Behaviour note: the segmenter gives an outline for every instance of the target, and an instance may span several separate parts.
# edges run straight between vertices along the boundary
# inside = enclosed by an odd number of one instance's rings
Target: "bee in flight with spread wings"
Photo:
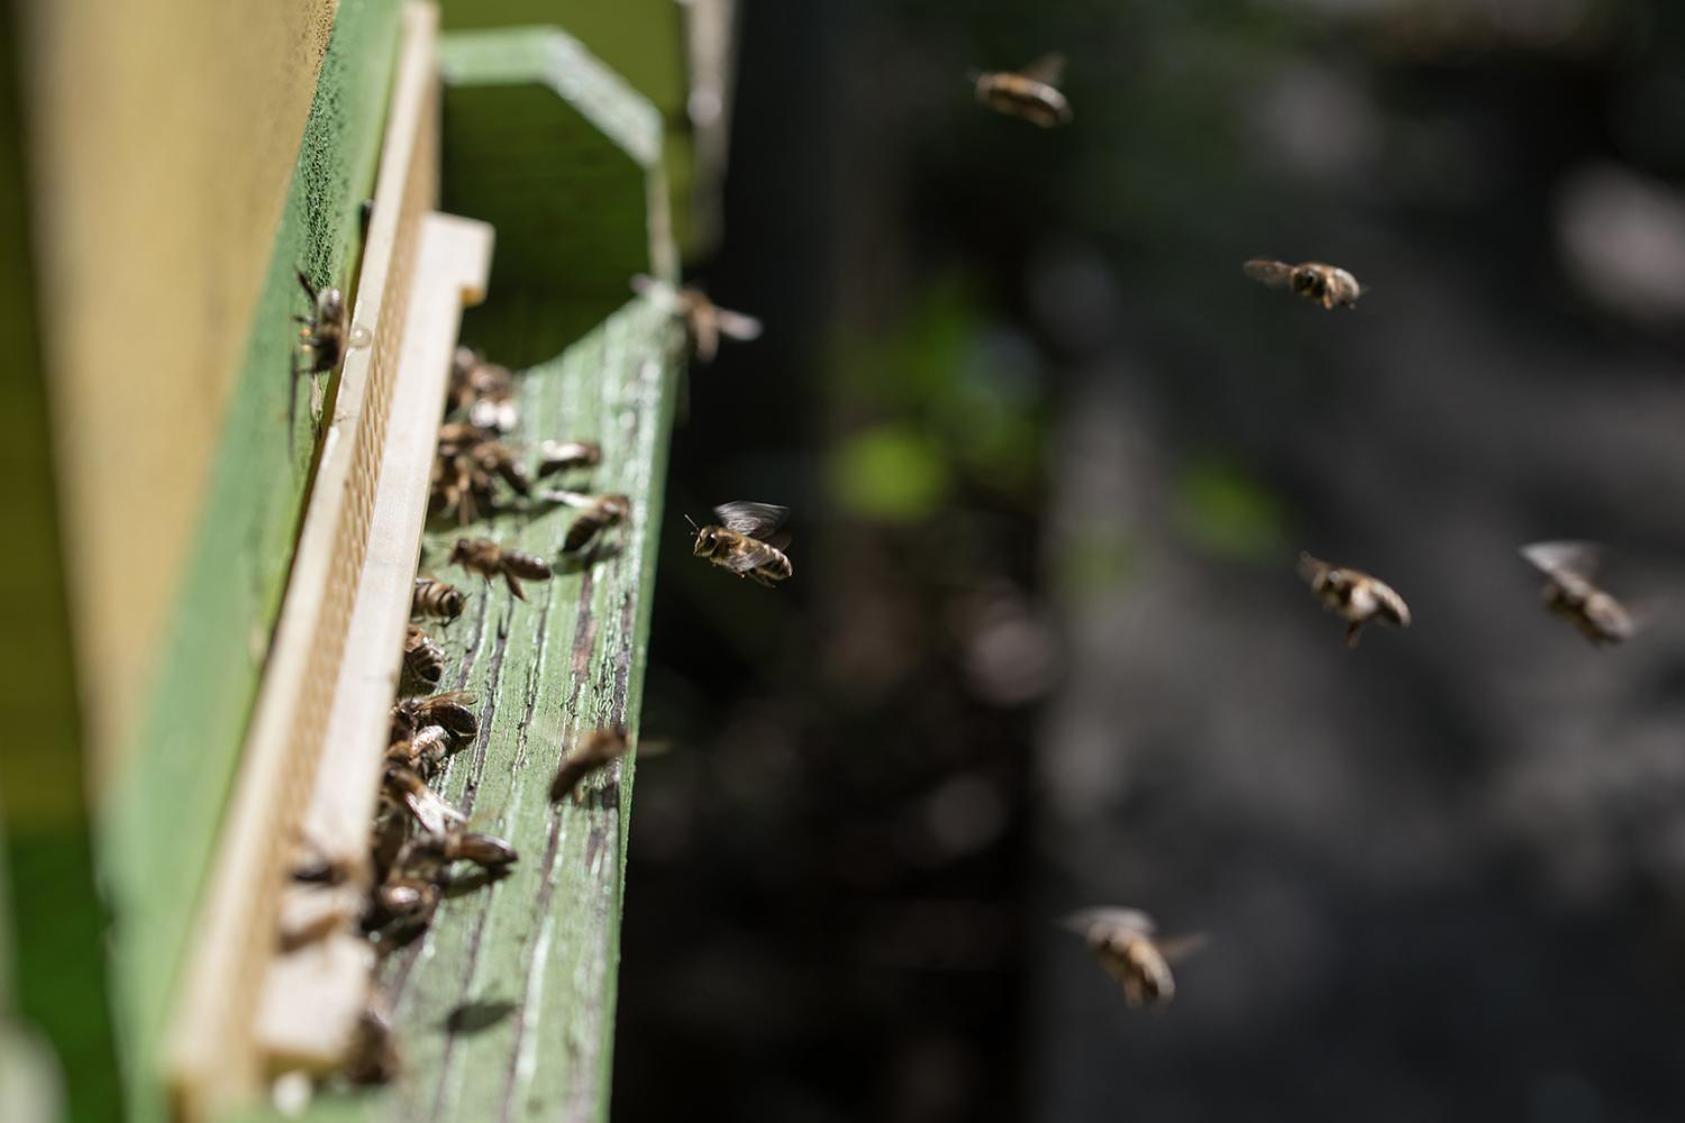
[[[1063,76],[1065,57],[1057,52],[1042,56],[1018,71],[1005,71],[973,74],[975,96],[980,103],[1000,113],[1022,119],[1044,128],[1068,124],[1074,115],[1067,99],[1057,86]]]
[[[1358,645],[1362,627],[1373,618],[1400,627],[1409,627],[1410,612],[1403,598],[1386,583],[1362,571],[1332,565],[1306,553],[1301,553],[1297,571],[1327,608],[1347,621],[1347,645],[1354,648]]]
[[[693,553],[740,576],[768,587],[793,575],[793,568],[785,551],[790,541],[790,533],[782,528],[788,517],[788,508],[759,502],[729,502],[713,509],[719,524],[699,527],[687,517],[694,531]]]
[[[1170,963],[1190,955],[1205,944],[1204,935],[1193,935],[1163,939],[1156,937],[1156,924],[1148,914],[1136,909],[1111,907],[1083,910],[1067,918],[1064,925],[1083,937],[1103,968],[1121,986],[1128,1006],[1159,1005],[1171,1002],[1176,989]]]
[[[1593,645],[1620,643],[1631,637],[1637,626],[1632,615],[1621,602],[1594,583],[1592,579],[1600,560],[1600,548],[1589,543],[1573,542],[1540,542],[1523,547],[1520,552],[1527,561],[1546,575],[1548,581],[1541,592],[1549,611],[1567,618]]]
[[[723,308],[713,302],[702,289],[692,286],[673,289],[652,278],[642,274],[632,277],[631,286],[635,292],[668,303],[676,317],[683,322],[692,352],[699,363],[711,363],[715,357],[722,337],[740,341],[751,341],[759,338],[763,330],[762,322],[753,316]]]
[[[1271,288],[1288,289],[1306,298],[1321,303],[1324,308],[1330,310],[1337,306],[1352,308],[1365,290],[1351,273],[1343,269],[1320,262],[1289,263],[1265,258],[1247,260],[1242,266],[1246,276]]]

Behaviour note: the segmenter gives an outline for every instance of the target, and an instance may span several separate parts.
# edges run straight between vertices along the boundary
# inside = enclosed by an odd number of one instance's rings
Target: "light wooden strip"
[[[222,834],[221,849],[208,886],[166,1048],[166,1075],[177,1117],[196,1121],[256,1086],[259,1067],[253,1039],[253,1019],[274,936],[284,852],[297,825],[318,756],[367,543],[378,448],[383,442],[396,358],[407,308],[400,298],[387,307],[386,295],[408,293],[407,279],[421,215],[433,205],[437,190],[437,11],[427,4],[406,5],[403,41],[352,322],[373,332],[373,347],[349,352],[339,377],[332,421],[323,438],[317,473],[280,619]]]
[[[423,220],[395,395],[371,518],[369,540],[326,732],[326,739],[302,833],[310,850],[353,871],[349,886],[285,885],[282,912],[308,911],[311,899],[348,894],[355,900],[368,891],[367,853],[392,702],[399,681],[400,655],[427,506],[430,473],[448,374],[463,307],[484,299],[494,233],[486,224],[434,213]],[[311,946],[278,958],[271,967],[256,1034],[272,1070],[335,1068],[343,1059],[366,996],[372,963],[369,958]]]

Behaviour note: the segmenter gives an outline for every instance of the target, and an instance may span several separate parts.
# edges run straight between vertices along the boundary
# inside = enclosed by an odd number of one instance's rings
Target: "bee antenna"
[[[700,528],[696,522],[687,514],[684,515],[685,520],[691,527],[693,531],[693,535],[700,532]]]

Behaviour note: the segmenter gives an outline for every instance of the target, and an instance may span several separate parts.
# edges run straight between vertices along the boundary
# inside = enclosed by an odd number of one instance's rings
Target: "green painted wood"
[[[122,1110],[104,956],[106,917],[96,890],[84,783],[85,761],[73,667],[44,371],[39,350],[28,212],[17,18],[12,0],[0,0],[0,243],[11,248],[0,260],[0,349],[9,372],[0,378],[0,414],[9,436],[0,445],[0,475],[8,481],[8,529],[16,548],[0,549],[0,587],[6,590],[0,614],[0,724],[7,732],[0,743],[0,964],[0,1118],[20,1118],[27,1085],[50,1087],[63,1071],[76,1076],[64,1086],[66,1118],[89,1121],[116,1118]]]
[[[442,204],[445,210],[492,222],[499,234],[490,286],[493,298],[467,314],[463,335],[500,340],[500,362],[522,367],[554,357],[627,300],[629,278],[637,272],[672,272],[660,154],[661,122],[652,105],[569,36],[551,27],[446,34],[441,41],[441,71],[444,79]],[[531,300],[502,299],[498,294],[531,295]]]
[[[661,117],[663,161],[667,179],[675,244],[684,249],[691,245],[689,224],[693,161],[690,128],[687,113],[688,86],[685,56],[684,8],[674,0],[442,0],[442,24],[447,31],[499,29],[538,25],[561,26],[654,105]]]
[[[359,206],[371,191],[399,30],[398,0],[341,0],[262,293],[252,315],[246,356],[234,384],[198,530],[159,655],[151,700],[103,814],[101,865],[109,880],[116,917],[115,958],[120,1029],[135,1117],[155,1120],[164,1114],[156,1054],[238,757],[291,558],[315,443],[308,379],[292,379],[297,335],[291,316],[306,310],[292,270],[299,266],[319,282],[349,284],[360,240]]]
[[[661,498],[676,376],[667,313],[641,302],[628,306],[562,356],[527,373],[522,390],[522,440],[589,438],[602,443],[605,461],[591,474],[592,489],[621,491],[634,499],[635,516],[612,556],[530,588],[527,603],[439,566],[459,532],[450,526],[428,533],[423,567],[474,591],[473,603],[445,638],[457,683],[481,696],[482,733],[478,743],[452,760],[440,788],[471,816],[471,826],[509,838],[522,854],[510,877],[448,900],[425,938],[393,955],[380,976],[407,1056],[406,1073],[389,1096],[386,1119],[587,1119],[607,1116],[624,857],[633,772],[631,758],[590,781],[585,800],[550,807],[547,788],[565,745],[585,731],[616,722],[637,729],[657,547],[662,534]],[[557,507],[535,515],[504,514],[473,530],[555,560],[574,511]]]

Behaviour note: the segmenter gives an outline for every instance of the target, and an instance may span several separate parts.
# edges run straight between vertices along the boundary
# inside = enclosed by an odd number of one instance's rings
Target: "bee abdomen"
[[[552,576],[551,567],[542,559],[532,554],[516,550],[503,550],[502,561],[503,568],[517,576],[534,580],[545,580]]]

